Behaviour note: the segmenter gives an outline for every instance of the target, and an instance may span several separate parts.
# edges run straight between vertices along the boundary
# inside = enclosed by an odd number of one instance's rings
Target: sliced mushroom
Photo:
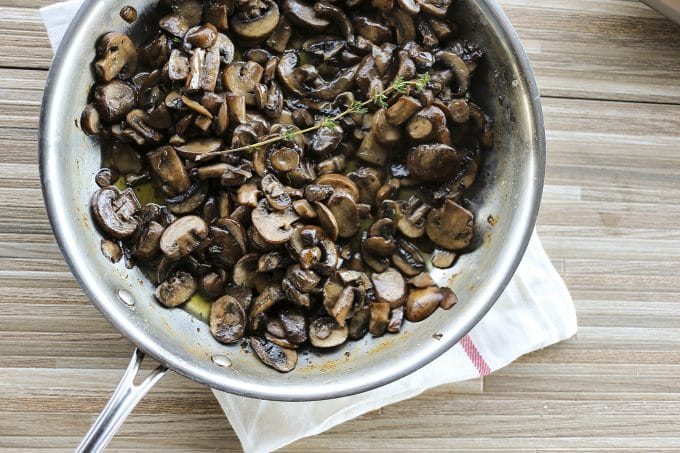
[[[420,110],[408,123],[406,129],[407,133],[411,139],[418,141],[429,141],[440,135],[447,128],[446,121],[446,116],[442,110],[434,105],[430,105]]]
[[[114,185],[106,188],[99,189],[94,195],[91,203],[93,215],[98,225],[110,236],[119,239],[123,239],[132,236],[137,229],[139,222],[135,217],[141,206],[130,188],[121,193],[118,190]]]
[[[252,224],[265,241],[274,244],[281,244],[287,242],[293,234],[293,223],[300,218],[290,206],[284,210],[275,210],[271,208],[267,200],[261,200],[251,214]]]
[[[295,228],[287,247],[293,258],[298,259],[303,269],[311,269],[324,276],[330,276],[335,272],[338,261],[338,253],[335,243],[331,240],[327,236],[322,229],[316,226],[299,226]]]
[[[222,263],[233,266],[247,252],[247,239],[246,232],[240,223],[232,219],[220,219],[219,226],[210,226],[210,235],[212,239],[209,249],[210,254]]]
[[[158,149],[147,154],[152,172],[159,181],[161,190],[168,195],[174,196],[187,191],[191,186],[191,181],[187,172],[176,152],[173,147],[165,146]]]
[[[317,213],[313,206],[305,199],[300,199],[302,200],[297,200],[293,202],[293,208],[300,217],[304,219],[313,219],[317,218]]]
[[[395,242],[393,239],[387,238],[380,236],[374,236],[365,239],[362,244],[362,247],[369,253],[377,257],[386,257],[392,255],[395,251],[397,247]]]
[[[440,290],[442,294],[442,299],[440,302],[440,307],[445,310],[449,310],[457,304],[458,300],[457,296],[450,288],[446,287],[442,287]]]
[[[289,262],[287,255],[284,251],[277,250],[266,253],[260,256],[258,260],[257,271],[262,273],[274,271],[276,269],[284,268]]]
[[[327,206],[317,201],[314,204],[315,212],[317,215],[319,223],[326,232],[329,238],[334,241],[338,239],[339,230],[338,223],[333,213]]]
[[[188,142],[180,146],[176,146],[175,149],[179,155],[189,160],[194,160],[201,155],[218,151],[223,145],[222,139],[210,137],[208,138],[199,138]]]
[[[266,198],[270,207],[275,210],[280,211],[290,210],[292,203],[292,201],[289,195],[286,191],[282,183],[272,174],[268,174],[261,180],[261,185],[262,191]]]
[[[246,100],[245,95],[235,94],[237,93],[225,92],[225,97],[228,114],[228,121],[238,125],[245,123],[247,119],[246,116]]]
[[[266,44],[272,49],[278,52],[283,52],[286,48],[289,40],[293,32],[290,22],[284,17],[281,17],[277,25],[266,41]]]
[[[425,272],[420,273],[420,274],[413,276],[407,280],[408,284],[413,286],[416,288],[426,288],[432,286],[436,286],[436,284],[429,273]]]
[[[447,199],[441,208],[430,211],[427,217],[426,228],[426,232],[429,238],[437,245],[448,250],[457,250],[465,248],[470,244],[473,234],[473,214],[469,211],[451,200]]]
[[[126,118],[127,124],[143,138],[148,144],[159,144],[165,136],[148,125],[146,121],[148,116],[147,113],[140,109],[134,109],[127,113]]]
[[[81,115],[80,121],[80,125],[84,132],[89,135],[100,135],[102,132],[102,128],[100,115],[94,103],[86,105]]]
[[[180,217],[167,227],[163,233],[160,240],[160,248],[168,258],[176,260],[188,255],[198,247],[203,239],[207,238],[208,232],[208,227],[204,220],[199,217],[191,215],[189,216]]]
[[[338,71],[334,79],[320,83],[317,87],[309,91],[309,96],[319,99],[329,101],[333,101],[342,93],[350,91],[354,87],[357,71],[359,66],[355,65],[348,68],[344,68]]]
[[[307,341],[308,337],[308,331],[307,320],[304,314],[299,309],[291,308],[287,308],[281,310],[278,314],[278,319],[280,321],[286,336],[294,345],[299,345]]]
[[[187,32],[184,38],[186,42],[192,46],[206,49],[212,47],[216,43],[218,35],[218,30],[213,24],[209,23],[202,24],[204,25],[194,27]]]
[[[322,127],[316,130],[310,139],[309,146],[312,151],[318,155],[325,155],[332,152],[337,148],[341,141],[343,136],[343,131],[338,125],[332,128],[326,127]]]
[[[396,249],[391,256],[392,263],[406,276],[413,276],[417,275],[425,270],[425,262],[417,247],[413,244],[401,238],[397,243]]]
[[[354,300],[354,287],[348,286],[343,288],[338,297],[333,299],[327,298],[324,299],[324,305],[328,313],[336,322],[340,326],[345,326],[345,322],[349,313],[353,306]],[[330,303],[326,302],[333,301]]]
[[[224,72],[224,83],[228,90],[238,95],[244,95],[254,92],[256,86],[259,84],[265,69],[255,61],[241,61],[233,63],[226,68]]]
[[[361,254],[363,262],[372,270],[379,273],[384,272],[389,268],[390,264],[389,258],[385,257],[381,258],[374,255],[370,253],[366,250],[362,250]]]
[[[123,251],[118,243],[107,239],[102,239],[100,243],[100,249],[105,258],[114,264],[120,261],[123,256]]]
[[[137,67],[138,53],[136,48],[133,42],[127,34],[114,32],[111,32],[104,35],[101,39],[97,47],[97,55],[98,59],[94,65],[98,77],[107,82],[111,81],[115,78],[127,79],[134,75]]]
[[[296,350],[283,348],[265,339],[258,337],[251,337],[250,340],[251,347],[261,361],[268,366],[280,372],[288,372],[294,369],[297,363],[297,354]]]
[[[415,147],[409,151],[407,158],[407,167],[411,176],[419,180],[426,181],[431,183],[444,182],[454,177],[460,169],[460,157],[455,148],[444,144],[423,144]]]
[[[392,10],[391,14],[387,18],[388,22],[391,23],[395,30],[396,39],[396,43],[401,46],[416,39],[416,31],[415,24],[411,15],[405,11],[399,8],[397,8]]]
[[[259,257],[258,253],[250,253],[241,257],[234,266],[232,276],[232,280],[235,285],[241,287],[254,288],[256,285]]]
[[[347,340],[348,334],[348,327],[338,325],[335,320],[329,317],[322,317],[316,319],[309,324],[309,339],[312,346],[319,348],[331,348],[339,346]]]
[[[237,192],[237,201],[240,205],[244,206],[253,207],[253,208],[257,206],[258,198],[260,191],[255,183],[247,183],[240,186]]]
[[[403,305],[391,310],[390,315],[389,321],[387,327],[387,331],[391,333],[398,333],[400,330],[403,323],[404,315],[404,307]]]
[[[450,68],[454,73],[457,83],[457,94],[462,95],[466,93],[469,89],[471,76],[469,68],[460,56],[454,52],[447,50],[441,50],[435,54],[435,58]]]
[[[122,80],[114,80],[108,83],[99,85],[95,88],[94,97],[98,111],[102,119],[107,122],[115,122],[124,119],[127,113],[133,109],[136,103],[135,93],[132,87]]]
[[[359,214],[357,206],[353,199],[342,194],[335,193],[327,202],[327,207],[337,222],[338,232],[338,236],[342,238],[348,238],[354,235],[357,231],[359,227]],[[318,208],[316,213],[320,215]]]
[[[392,33],[389,27],[382,23],[367,16],[358,15],[352,19],[352,23],[357,33],[372,43],[379,46],[386,42],[392,41]]]
[[[334,193],[333,187],[326,185],[309,184],[305,188],[303,193],[306,200],[313,203],[318,202],[325,200],[329,197]]]
[[[417,112],[421,109],[422,105],[418,100],[410,96],[401,96],[396,103],[387,109],[385,116],[387,121],[393,125],[397,126],[402,124],[408,120]]]
[[[447,250],[435,248],[431,256],[431,261],[433,266],[439,268],[445,269],[450,268],[453,264],[456,258],[456,254]]]
[[[397,269],[391,267],[381,273],[374,273],[371,278],[373,283],[377,299],[380,302],[385,302],[389,304],[392,309],[402,304],[406,298],[407,294],[406,282],[401,274]]]
[[[389,303],[383,302],[375,302],[370,305],[370,318],[368,330],[375,337],[383,335],[388,327],[389,321],[390,309],[391,307]]]
[[[408,201],[399,201],[399,205],[397,225],[398,230],[406,237],[415,239],[423,236],[425,229],[426,217],[431,209],[429,205],[423,202],[419,197],[411,196]]]
[[[261,41],[268,37],[274,30],[279,22],[280,15],[277,3],[271,0],[260,0],[257,2],[262,8],[255,8],[238,12],[232,16],[230,21],[231,29],[237,35],[251,43],[256,43]]]
[[[244,335],[247,323],[246,314],[243,307],[240,302],[231,296],[225,295],[215,301],[212,305],[210,315],[210,329],[213,336],[219,341],[226,344],[230,344],[236,342],[241,339]]]
[[[142,173],[143,165],[138,153],[128,144],[120,142],[114,142],[111,146],[112,167],[122,174],[137,174]]]
[[[406,318],[412,322],[418,322],[423,320],[430,316],[437,308],[443,299],[442,291],[436,287],[429,287],[422,289],[414,289],[409,293],[406,304]]]
[[[196,290],[196,284],[194,279],[189,273],[180,271],[173,275],[167,280],[157,286],[155,293],[156,298],[165,306],[169,308],[178,306],[189,300]]]
[[[367,133],[364,137],[357,151],[356,156],[362,160],[368,163],[380,166],[384,165],[387,160],[388,154],[389,152],[387,147],[379,143],[374,133]]]
[[[198,182],[193,184],[188,191],[171,198],[167,198],[166,201],[167,208],[174,214],[178,215],[187,214],[198,210],[205,200],[207,193],[207,186],[202,183]]]
[[[313,32],[320,32],[330,24],[329,20],[325,19],[315,12],[314,8],[304,3],[300,0],[284,0],[282,3],[282,10],[288,20],[290,20],[293,24],[307,29]]]
[[[171,14],[163,17],[159,20],[159,24],[160,28],[170,34],[179,38],[183,38],[191,27],[189,23],[185,17],[175,14]]]
[[[372,120],[371,131],[377,141],[383,145],[394,145],[400,142],[402,138],[401,129],[389,123],[386,118],[386,109],[379,109],[373,116]]]
[[[325,174],[317,177],[316,184],[323,186],[329,186],[333,188],[333,193],[339,195],[344,195],[356,202],[359,197],[359,190],[355,183],[351,179],[346,176],[338,174]]]
[[[320,1],[314,4],[314,10],[317,16],[329,20],[343,35],[345,40],[350,45],[355,45],[355,38],[354,29],[351,22],[343,10],[334,5],[330,4],[330,2]]]
[[[228,19],[233,11],[233,2],[229,1],[227,2],[211,2],[203,4],[203,19],[205,22],[213,24],[219,31],[224,32],[229,28]]]

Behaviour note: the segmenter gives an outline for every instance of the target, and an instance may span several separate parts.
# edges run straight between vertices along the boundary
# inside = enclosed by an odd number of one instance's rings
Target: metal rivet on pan
[[[119,299],[127,305],[132,307],[135,303],[135,301],[132,295],[129,291],[123,289],[119,289],[117,294],[118,294]]]
[[[213,355],[211,358],[213,362],[219,366],[226,367],[230,367],[232,364],[231,360],[227,357],[223,355]]]

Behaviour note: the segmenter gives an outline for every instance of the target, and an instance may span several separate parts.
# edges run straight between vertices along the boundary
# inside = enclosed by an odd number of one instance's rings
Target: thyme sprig
[[[339,120],[346,116],[354,114],[364,114],[368,112],[368,106],[372,104],[381,108],[388,108],[387,100],[392,93],[404,94],[408,92],[408,88],[411,87],[418,91],[423,91],[426,87],[430,80],[428,72],[420,75],[417,79],[407,81],[400,77],[395,80],[391,85],[381,91],[377,91],[371,95],[370,99],[363,101],[353,101],[346,110],[334,116],[325,116],[316,124],[307,128],[294,130],[291,128],[286,128],[277,136],[255,143],[231,149],[223,150],[202,154],[196,157],[197,161],[203,160],[210,157],[244,151],[248,151],[282,141],[290,141],[299,135],[309,133],[324,127],[329,128],[335,128]]]

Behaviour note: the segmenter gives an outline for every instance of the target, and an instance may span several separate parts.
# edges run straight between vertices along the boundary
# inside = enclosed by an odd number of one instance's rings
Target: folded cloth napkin
[[[467,336],[445,354],[421,369],[397,381],[374,390],[357,395],[325,401],[300,403],[262,401],[213,391],[246,452],[261,452],[272,451],[302,438],[323,432],[343,422],[384,406],[413,397],[435,386],[484,376],[507,365],[520,356],[571,337],[577,332],[575,308],[565,285],[548,258],[535,232],[524,257],[514,277],[495,305]],[[40,9],[53,49],[57,48],[65,31],[83,0],[71,0]]]

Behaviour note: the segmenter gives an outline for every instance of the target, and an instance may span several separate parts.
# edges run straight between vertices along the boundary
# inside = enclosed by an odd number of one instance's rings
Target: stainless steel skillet
[[[477,250],[462,257],[451,271],[434,273],[435,279],[454,288],[461,301],[451,312],[439,311],[422,323],[406,325],[401,335],[374,339],[368,337],[326,355],[305,355],[294,372],[282,375],[262,365],[253,355],[244,353],[238,346],[227,347],[214,341],[206,325],[185,311],[164,309],[154,300],[153,286],[140,271],[109,263],[99,252],[100,237],[90,217],[89,199],[95,188],[94,175],[100,167],[99,145],[78,129],[78,120],[94,78],[89,66],[94,57],[94,43],[103,32],[128,28],[118,15],[120,8],[131,3],[138,11],[148,10],[149,0],[86,0],[67,32],[56,55],[45,87],[40,126],[40,166],[44,198],[57,241],[76,279],[103,315],[140,349],[163,364],[138,388],[131,384],[143,356],[138,350],[115,395],[81,446],[83,452],[102,449],[138,401],[168,369],[218,390],[255,398],[288,401],[304,401],[334,398],[362,392],[392,382],[432,361],[466,335],[498,298],[519,264],[534,225],[543,185],[545,162],[545,141],[539,96],[529,62],[507,18],[493,0],[457,0],[463,35],[473,38],[488,53],[477,73],[474,90],[478,101],[494,118],[497,149],[486,157],[472,200],[476,217]],[[138,44],[151,34],[155,17],[146,13],[131,30]]]

